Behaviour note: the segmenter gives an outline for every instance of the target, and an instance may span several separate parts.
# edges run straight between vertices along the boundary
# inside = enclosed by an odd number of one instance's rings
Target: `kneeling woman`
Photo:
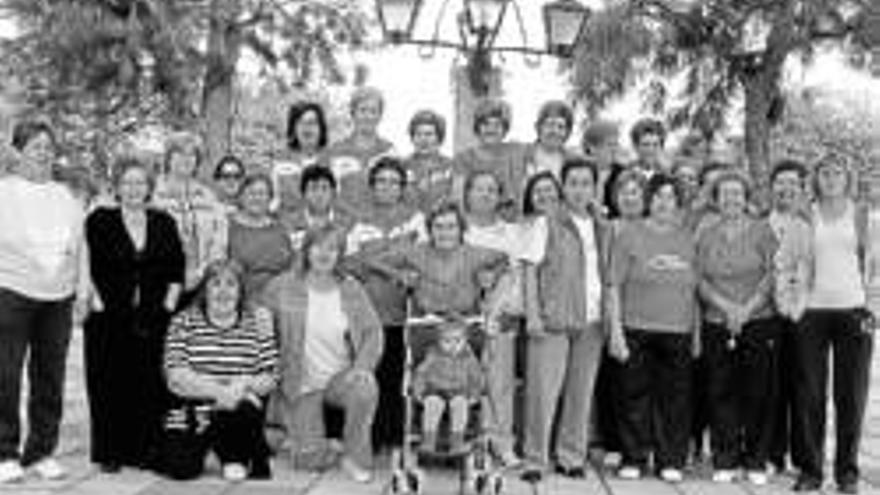
[[[271,314],[265,309],[244,305],[243,269],[234,261],[217,261],[208,266],[194,303],[172,320],[166,340],[165,367],[169,387],[178,399],[165,417],[164,473],[176,479],[190,479],[201,475],[207,451],[213,450],[223,465],[223,477],[230,480],[269,478],[268,448],[263,437],[264,401],[277,382],[278,349],[275,343]]]
[[[328,450],[323,413],[325,404],[343,409],[345,414],[344,437],[344,455],[340,466],[356,481],[365,483],[371,481],[371,430],[378,397],[378,390],[374,373],[383,349],[383,337],[381,323],[366,293],[360,284],[352,278],[341,274],[337,264],[345,246],[342,231],[329,227],[307,233],[303,243],[302,272],[288,272],[270,282],[262,297],[263,302],[275,312],[279,326],[278,333],[282,355],[280,388],[273,398],[282,414],[288,442],[293,448],[294,462],[300,467],[314,467]]]

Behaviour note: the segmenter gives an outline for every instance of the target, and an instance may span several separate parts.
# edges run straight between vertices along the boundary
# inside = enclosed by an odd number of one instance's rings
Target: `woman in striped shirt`
[[[167,336],[164,362],[169,388],[179,399],[165,417],[165,474],[178,479],[190,479],[199,476],[203,470],[204,458],[210,448],[215,452],[223,465],[223,477],[230,480],[271,477],[268,459],[269,451],[263,436],[264,401],[277,382],[278,351],[275,340],[270,312],[264,308],[257,308],[246,305],[243,295],[243,270],[235,261],[220,261],[209,264],[193,304],[173,319]]]

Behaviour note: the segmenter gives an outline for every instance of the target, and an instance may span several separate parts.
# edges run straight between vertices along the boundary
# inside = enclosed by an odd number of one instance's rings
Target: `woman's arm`
[[[275,337],[272,315],[267,308],[256,308],[254,312],[255,330],[255,341],[257,361],[255,368],[256,374],[250,376],[246,385],[248,390],[259,396],[266,396],[276,387],[279,377],[279,353],[277,341]]]
[[[358,326],[361,340],[354,357],[353,369],[373,373],[383,352],[384,346],[384,337],[381,322],[368,296],[360,284],[352,280],[347,280],[343,284],[350,284],[351,290],[341,292],[346,297],[350,297],[354,300],[349,301],[354,313],[349,317],[349,324]]]

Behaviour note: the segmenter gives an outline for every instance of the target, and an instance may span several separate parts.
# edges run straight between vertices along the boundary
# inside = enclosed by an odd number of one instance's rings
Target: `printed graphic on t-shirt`
[[[664,272],[681,271],[685,271],[689,270],[690,266],[688,262],[680,256],[676,254],[659,254],[650,258],[647,263],[647,267],[651,270]]]

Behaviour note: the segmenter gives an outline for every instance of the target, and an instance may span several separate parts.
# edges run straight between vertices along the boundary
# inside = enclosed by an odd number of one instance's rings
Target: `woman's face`
[[[241,208],[247,213],[256,217],[261,217],[268,214],[272,197],[269,185],[265,181],[259,180],[251,183],[241,191],[239,199]]]
[[[663,141],[660,135],[653,133],[646,133],[641,136],[638,143],[635,148],[639,158],[642,162],[650,164],[659,163],[663,148]]]
[[[315,110],[308,110],[302,114],[295,124],[295,133],[300,146],[303,151],[316,151],[319,147],[321,132],[319,116]]]
[[[398,173],[394,169],[385,168],[377,172],[374,178],[373,187],[373,195],[376,202],[380,204],[387,205],[396,204],[401,200],[403,187],[402,179]]]
[[[621,217],[630,219],[642,217],[644,209],[644,191],[640,184],[635,180],[629,180],[621,185],[617,193],[617,206]]]
[[[440,215],[433,219],[430,233],[434,247],[441,250],[450,250],[460,245],[462,236],[462,229],[456,214],[450,212]]]
[[[487,174],[484,174],[474,177],[467,198],[467,204],[471,213],[480,214],[489,214],[493,213],[497,210],[500,200],[500,188],[499,184],[493,175]]]
[[[671,184],[666,184],[658,189],[651,199],[650,210],[650,214],[652,218],[666,222],[675,220],[678,212],[678,208],[676,196],[674,188]]]
[[[56,151],[54,142],[49,134],[45,132],[39,132],[28,140],[21,151],[21,163],[30,170],[43,174],[47,174],[51,171],[56,155]]]
[[[244,176],[244,172],[235,162],[227,162],[222,165],[216,176],[216,183],[218,188],[224,197],[230,199],[235,198],[239,191]]]
[[[352,116],[354,125],[357,130],[364,131],[375,132],[378,125],[381,120],[382,114],[382,105],[379,99],[375,98],[366,98],[357,103],[353,110]]]
[[[238,279],[232,271],[226,270],[222,270],[210,279],[207,285],[207,303],[210,310],[225,312],[234,311],[238,304],[241,290]]]
[[[130,207],[141,206],[145,204],[150,191],[149,180],[145,169],[138,167],[133,167],[126,170],[119,179],[117,187],[117,192],[120,202],[123,206]]]
[[[847,171],[844,166],[834,164],[822,166],[817,173],[818,187],[820,193],[820,197],[825,198],[837,198],[845,196],[847,191],[848,183]]]
[[[416,126],[413,132],[412,139],[414,147],[417,152],[426,153],[436,152],[440,145],[439,135],[435,126],[431,124],[421,124]]]
[[[308,252],[310,266],[310,270],[316,274],[327,275],[332,274],[336,267],[339,256],[339,239],[334,235],[330,235],[311,245]]]
[[[504,122],[501,118],[495,117],[490,117],[483,120],[478,129],[478,137],[483,144],[491,145],[502,143],[506,135],[506,131]]]
[[[567,175],[563,188],[564,195],[569,206],[575,210],[582,212],[586,210],[594,198],[595,190],[595,182],[591,169],[580,167],[571,170]]]
[[[538,141],[543,145],[548,148],[558,149],[564,146],[570,134],[569,128],[565,119],[560,116],[550,116],[542,120],[538,127]]]
[[[536,182],[532,190],[531,197],[532,204],[538,214],[546,214],[555,210],[558,206],[561,199],[558,191],[556,187],[550,179],[543,179]]]
[[[197,165],[197,157],[195,151],[192,149],[184,149],[182,150],[178,150],[172,153],[169,163],[169,170],[170,174],[179,177],[194,177]]]
[[[803,189],[802,184],[802,180],[798,172],[792,170],[778,173],[771,184],[771,189],[773,196],[773,200],[776,208],[783,210],[789,210],[795,207],[800,199]]]
[[[717,195],[718,206],[722,215],[730,218],[739,216],[745,213],[747,204],[746,197],[746,191],[742,182],[738,180],[726,180],[718,184]]]
[[[676,177],[680,183],[685,197],[690,199],[695,197],[699,188],[698,173],[696,169],[693,166],[688,165],[684,166],[679,166],[676,172]]]
[[[305,201],[308,207],[311,212],[317,212],[321,213],[329,211],[334,198],[334,189],[329,181],[321,179],[322,180],[313,180],[308,182],[305,187],[303,195]]]

